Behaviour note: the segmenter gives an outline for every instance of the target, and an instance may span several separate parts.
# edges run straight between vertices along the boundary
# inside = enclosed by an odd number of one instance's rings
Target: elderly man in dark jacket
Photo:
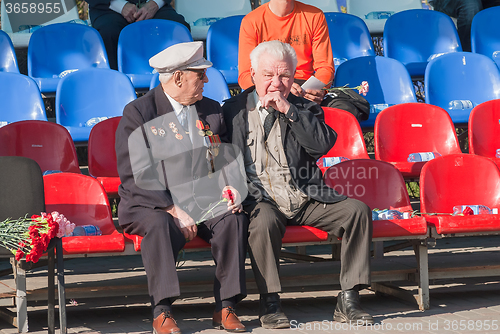
[[[289,328],[289,322],[282,310],[278,293],[282,291],[279,276],[279,256],[286,225],[306,225],[316,227],[342,239],[340,280],[342,289],[338,297],[334,317],[336,321],[364,324],[374,323],[372,317],[360,308],[358,292],[370,284],[370,247],[372,232],[371,210],[366,204],[339,194],[324,184],[320,170],[316,165],[316,160],[326,153],[336,142],[336,133],[323,122],[322,108],[314,102],[289,94],[293,81],[297,60],[292,46],[278,41],[260,43],[251,53],[251,75],[255,86],[228,100],[223,107],[225,119],[234,144],[243,151],[249,194],[243,207],[250,217],[249,234],[249,250],[254,274],[260,294],[260,321],[264,328]]]
[[[179,251],[197,235],[211,244],[212,255],[216,264],[214,287],[215,307],[213,326],[233,332],[245,332],[245,327],[238,319],[234,310],[235,305],[246,296],[245,273],[245,263],[247,244],[248,219],[241,211],[241,197],[246,197],[246,187],[237,152],[231,149],[232,145],[220,143],[225,138],[226,130],[219,103],[202,96],[203,86],[208,80],[205,71],[212,64],[203,58],[203,42],[176,43],[150,59],[150,65],[160,73],[161,84],[125,107],[123,115],[116,132],[116,147],[118,170],[121,182],[119,193],[121,199],[118,210],[119,222],[125,233],[142,236],[141,253],[148,281],[148,286],[154,316],[153,327],[155,334],[179,334],[180,330],[172,316],[172,303],[180,293],[179,282],[176,273],[176,262]]]

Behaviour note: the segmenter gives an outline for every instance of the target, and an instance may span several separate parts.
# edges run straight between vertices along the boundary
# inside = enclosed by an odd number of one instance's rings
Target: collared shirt
[[[181,104],[168,95],[166,92],[164,92],[167,98],[171,104],[174,110],[176,116],[180,123],[182,124],[180,113],[181,113],[184,107],[187,107],[186,112],[186,121],[187,119],[186,129],[190,129],[191,123],[191,119],[190,114],[191,110],[190,106],[185,106]]]
[[[255,107],[255,109],[258,111],[260,119],[263,125],[266,117],[269,113],[266,108],[263,107],[258,95],[257,94],[255,90],[252,93],[251,92]]]

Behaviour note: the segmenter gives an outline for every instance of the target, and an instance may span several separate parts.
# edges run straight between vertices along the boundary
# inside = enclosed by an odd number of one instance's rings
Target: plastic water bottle
[[[43,172],[43,176],[52,174],[61,173],[63,172],[59,170],[45,170],[47,171]]]
[[[108,117],[95,117],[90,119],[85,123],[85,127],[92,127],[98,123],[104,120],[108,119]]]
[[[72,236],[98,236],[102,235],[102,233],[98,226],[92,225],[82,225],[80,226],[76,226],[73,231],[71,235]]]
[[[420,153],[412,153],[408,156],[407,161],[410,162],[415,162],[428,161],[440,156],[442,155],[437,152],[424,152]]]
[[[449,102],[448,110],[459,110],[472,109],[474,106],[473,102],[469,100],[453,100]]]
[[[372,221],[379,220],[378,213],[378,211],[372,211]]]
[[[393,210],[385,209],[384,210],[372,211],[372,220],[386,220],[399,219],[403,219],[403,213],[397,210]],[[377,219],[373,219],[374,215],[373,216],[373,212],[376,212],[377,214]]]
[[[365,16],[366,19],[387,19],[392,15],[394,14],[394,11],[375,11],[367,14]]]
[[[496,158],[500,158],[500,149],[497,149],[496,152],[495,156]],[[1,124],[0,126],[1,128]]]
[[[390,106],[388,105],[390,104],[374,104],[370,105],[370,113],[376,114],[380,112]]]
[[[322,167],[326,168],[337,164],[341,162],[350,160],[349,158],[343,157],[327,157],[319,159],[317,163],[318,167],[322,168]]]
[[[211,18],[201,18],[197,20],[192,24],[195,26],[210,26],[214,23],[221,19],[220,17],[213,17]]]
[[[484,214],[496,214],[498,213],[498,209],[491,209],[488,207],[484,205],[458,205],[453,207],[453,215],[455,216],[463,213],[464,211],[467,207],[473,210],[473,215]]]

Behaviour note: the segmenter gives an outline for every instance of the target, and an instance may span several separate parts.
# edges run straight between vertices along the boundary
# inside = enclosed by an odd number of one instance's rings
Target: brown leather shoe
[[[153,334],[181,334],[180,330],[177,326],[176,322],[172,316],[173,315],[169,312],[164,312],[154,319],[153,324]]]
[[[213,319],[213,324],[214,328],[219,329],[224,329],[229,332],[245,332],[246,330],[245,326],[241,323],[236,314],[234,309],[231,307],[227,307],[222,309],[222,310],[218,312],[214,312]]]

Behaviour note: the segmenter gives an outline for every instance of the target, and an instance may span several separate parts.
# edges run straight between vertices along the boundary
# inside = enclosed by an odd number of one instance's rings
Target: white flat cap
[[[172,73],[178,70],[195,69],[202,69],[210,67],[214,65],[203,57],[203,42],[199,41],[194,42],[190,42],[174,44],[149,59],[149,65],[155,69],[159,73]]]

